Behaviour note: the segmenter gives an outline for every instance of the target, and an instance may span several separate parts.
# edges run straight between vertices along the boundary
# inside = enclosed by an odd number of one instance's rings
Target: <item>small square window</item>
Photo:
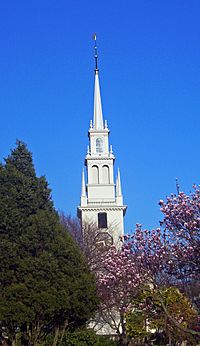
[[[98,213],[98,228],[107,228],[107,213]]]

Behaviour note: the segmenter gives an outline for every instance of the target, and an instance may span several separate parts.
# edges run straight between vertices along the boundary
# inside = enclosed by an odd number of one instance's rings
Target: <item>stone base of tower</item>
[[[101,205],[96,206],[78,207],[78,217],[80,218],[82,225],[87,224],[92,224],[93,226],[101,231],[108,231],[111,236],[112,236],[113,240],[113,244],[117,246],[120,242],[120,238],[124,236],[124,215],[126,210],[126,206],[100,206]]]

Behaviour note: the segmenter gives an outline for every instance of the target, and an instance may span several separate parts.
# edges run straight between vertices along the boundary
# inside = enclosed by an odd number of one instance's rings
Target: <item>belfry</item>
[[[96,35],[94,36],[95,44],[95,70],[94,93],[94,109],[93,120],[90,121],[90,127],[88,132],[89,142],[85,163],[86,170],[83,168],[82,179],[82,188],[80,205],[78,208],[78,215],[81,220],[82,226],[85,223],[91,223],[97,227],[105,238],[104,241],[106,241],[106,235],[109,235],[116,246],[119,241],[119,239],[124,233],[124,217],[127,207],[123,204],[123,200],[120,177],[120,172],[118,168],[116,183],[114,177],[114,165],[115,157],[113,153],[112,147],[109,143],[109,129],[106,120],[104,123],[102,108],[99,79],[98,58],[96,40]]]

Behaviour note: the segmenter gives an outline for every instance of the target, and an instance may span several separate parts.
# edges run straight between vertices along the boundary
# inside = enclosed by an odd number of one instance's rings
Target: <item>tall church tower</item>
[[[112,237],[113,243],[117,245],[119,239],[124,233],[124,220],[123,220],[127,207],[123,204],[123,200],[120,177],[120,172],[118,168],[116,183],[114,177],[114,164],[115,158],[110,144],[109,146],[109,130],[107,125],[107,121],[104,122],[102,111],[99,80],[98,59],[96,41],[96,35],[95,37],[95,70],[94,93],[94,109],[93,122],[90,120],[90,127],[88,132],[89,144],[87,154],[85,159],[86,173],[86,181],[85,178],[85,170],[83,170],[82,177],[82,189],[80,205],[78,208],[78,215],[81,220],[82,226],[85,223],[91,223],[98,227],[105,241],[107,241],[107,236]]]

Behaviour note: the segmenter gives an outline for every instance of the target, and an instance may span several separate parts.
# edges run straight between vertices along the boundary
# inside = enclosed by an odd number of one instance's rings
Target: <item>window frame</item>
[[[102,137],[98,137],[96,140],[96,153],[100,154],[103,153],[104,149],[103,144],[103,138]]]
[[[99,212],[98,215],[98,228],[101,229],[106,229],[108,228],[108,224],[107,213],[105,212]]]

